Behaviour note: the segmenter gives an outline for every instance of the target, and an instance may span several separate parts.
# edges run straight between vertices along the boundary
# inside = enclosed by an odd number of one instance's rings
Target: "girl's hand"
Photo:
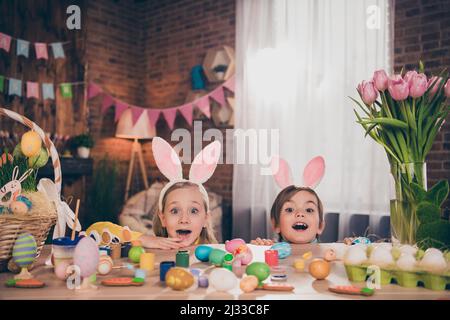
[[[273,245],[274,241],[270,239],[262,239],[258,237],[257,239],[251,241],[251,244],[258,245],[265,245],[269,246]]]
[[[152,249],[164,249],[168,250],[173,249],[177,249],[182,247],[186,245],[182,243],[182,239],[176,238],[170,238],[151,236],[143,236],[139,238],[141,242],[144,247]]]

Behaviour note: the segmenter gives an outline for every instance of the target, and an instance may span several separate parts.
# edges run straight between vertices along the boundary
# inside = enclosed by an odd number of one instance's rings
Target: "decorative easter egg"
[[[216,266],[222,266],[224,259],[224,258],[227,253],[226,251],[219,249],[212,249],[209,256],[209,262],[212,264]]]
[[[246,243],[243,239],[238,238],[234,239],[225,241],[225,247],[226,251],[234,254],[234,253],[241,245],[245,245]]]
[[[414,271],[414,270],[416,266],[417,262],[414,256],[414,255],[409,254],[407,253],[403,253],[398,259],[396,262],[397,266],[400,270],[407,271]]]
[[[110,273],[112,269],[113,265],[113,261],[112,261],[111,257],[105,254],[101,254],[99,258],[99,262],[97,268],[97,272],[101,275],[106,275]]]
[[[294,267],[296,270],[297,271],[303,271],[305,267],[305,263],[304,259],[296,259],[294,262]]]
[[[214,287],[217,291],[227,291],[233,289],[237,284],[237,279],[234,273],[224,268],[217,268],[212,271],[209,277],[209,282],[213,288]]]
[[[324,259],[329,262],[336,260],[336,253],[333,249],[330,249],[326,250],[326,251],[324,255]]]
[[[241,280],[240,284],[240,288],[243,292],[248,293],[253,291],[258,287],[258,283],[259,283],[258,279],[256,276],[250,275],[251,276],[247,276]]]
[[[425,252],[423,257],[419,264],[419,267],[426,271],[433,273],[439,273],[444,272],[447,268],[447,262],[443,254],[440,250],[434,248],[430,248],[425,251]]]
[[[353,245],[358,244],[370,244],[371,242],[368,238],[364,237],[359,237],[355,239],[354,239],[351,244]]]
[[[285,242],[281,242],[273,245],[270,249],[279,251],[278,252],[278,255],[279,259],[283,259],[288,257],[291,253],[292,251],[291,246],[289,243]]]
[[[26,157],[25,156],[22,151],[21,146],[20,144],[17,144],[13,151],[13,158],[17,159],[22,158]]]
[[[19,267],[24,268],[28,267],[33,263],[36,256],[37,250],[37,245],[34,237],[29,233],[24,233],[19,235],[14,244],[13,249],[12,256],[14,261]]]
[[[131,261],[135,263],[139,263],[141,254],[145,253],[145,249],[141,246],[137,245],[138,246],[134,246],[129,250],[128,255],[128,256]]]
[[[211,252],[213,249],[212,247],[204,245],[199,245],[195,250],[195,255],[198,260],[202,262],[208,262],[209,260],[209,256]]]
[[[324,279],[329,275],[330,271],[330,266],[328,262],[322,259],[315,259],[310,263],[309,268],[309,272],[312,276],[318,280],[320,280]]]
[[[83,237],[78,243],[74,250],[73,259],[74,264],[78,266],[81,271],[80,275],[84,278],[91,276],[92,274],[96,272],[99,260],[99,252],[98,247],[96,243],[92,238],[88,237]]]
[[[260,262],[254,262],[247,266],[246,270],[246,274],[249,275],[253,275],[257,277],[260,282],[264,281],[266,279],[270,276],[270,267],[266,263]]]
[[[169,270],[166,274],[165,279],[166,285],[175,290],[184,290],[190,288],[194,283],[194,277],[190,272],[183,268],[177,267],[173,267],[169,269]]]
[[[367,256],[366,252],[365,247],[356,245],[354,246],[350,246],[347,250],[344,256],[344,263],[347,265],[359,265],[367,261]]]
[[[39,153],[31,157],[29,157],[28,162],[29,167],[32,168],[39,168],[43,167],[47,164],[49,157],[48,153],[46,149],[42,147],[39,152]]]
[[[401,245],[399,249],[402,254],[405,254],[416,255],[418,248],[414,246],[410,245]]]
[[[251,250],[246,244],[243,244],[236,248],[234,255],[235,254],[236,259],[240,260],[242,265],[247,265],[251,262],[253,258],[253,254]]]
[[[9,205],[10,210],[13,214],[22,215],[26,214],[29,210],[28,206],[24,202],[20,201],[13,201],[12,203],[11,201],[10,207]]]
[[[70,263],[67,261],[61,261],[55,266],[54,271],[55,274],[57,278],[61,280],[65,280],[68,278],[69,274],[67,271],[67,270],[71,263]]]
[[[378,246],[373,249],[370,256],[369,261],[371,263],[383,268],[384,267],[386,267],[394,265],[394,259],[391,253],[391,250],[387,249],[386,248],[382,246]]]
[[[42,145],[42,141],[40,137],[37,132],[33,131],[29,131],[24,134],[23,135],[21,139],[21,149],[23,154],[27,157],[31,157],[37,155],[40,151]]]

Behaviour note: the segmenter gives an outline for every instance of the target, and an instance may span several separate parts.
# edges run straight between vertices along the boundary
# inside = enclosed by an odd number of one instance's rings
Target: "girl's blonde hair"
[[[201,232],[199,236],[199,240],[200,244],[208,244],[217,243],[217,242],[212,225],[211,219],[207,219],[206,227],[203,227]],[[164,237],[168,237],[168,234],[166,228],[162,226],[162,223],[158,213],[157,205],[153,219],[153,229],[156,236]],[[162,211],[164,211],[165,204],[169,193],[175,190],[184,188],[193,187],[198,187],[198,185],[191,182],[188,181],[184,182],[180,182],[176,183],[169,188],[165,194],[162,200],[163,208],[162,206]],[[205,202],[203,203],[206,211],[207,210],[207,206]],[[211,214],[208,211],[207,214]],[[163,214],[163,212],[160,213]]]
[[[283,189],[277,196],[272,206],[271,211],[271,218],[274,222],[274,226],[277,227],[279,226],[280,220],[281,211],[284,204],[288,201],[297,193],[301,191],[305,191],[315,196],[318,202],[319,224],[320,226],[323,222],[323,206],[321,201],[319,197],[316,192],[312,189],[308,187],[296,187],[294,184]],[[282,239],[282,235],[279,233],[280,240]]]

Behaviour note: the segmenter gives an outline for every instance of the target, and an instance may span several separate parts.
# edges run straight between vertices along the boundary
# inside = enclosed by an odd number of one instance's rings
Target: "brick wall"
[[[450,69],[450,0],[396,0],[395,13],[395,37],[394,60],[395,70],[399,72],[404,65],[406,70],[417,68],[417,64],[419,60],[424,61],[426,69],[435,75],[439,74],[441,70],[445,68]],[[450,180],[450,119],[447,119],[441,131],[438,135],[430,153],[427,159],[427,166],[428,184],[431,185],[435,183],[440,179],[445,179]],[[446,201],[446,216],[448,217],[450,209],[450,201]]]

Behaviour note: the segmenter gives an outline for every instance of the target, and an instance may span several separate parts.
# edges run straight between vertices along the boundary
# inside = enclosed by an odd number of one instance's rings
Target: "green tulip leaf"
[[[425,201],[418,204],[416,213],[421,225],[432,223],[440,219],[440,208],[436,205],[430,202]]]
[[[425,200],[431,202],[440,207],[446,199],[448,197],[449,191],[449,184],[447,180],[441,180],[437,183],[427,192]]]
[[[381,118],[377,118],[368,120],[363,120],[361,121],[365,123],[363,124],[378,124],[392,127],[402,129],[408,129],[408,124],[405,122],[400,120],[389,118],[385,118],[379,117]]]
[[[420,248],[424,250],[431,247],[438,248],[443,248],[447,247],[450,243],[450,221],[441,220],[431,223],[422,225],[421,224],[417,230],[416,239],[417,243],[421,243]]]
[[[411,188],[415,198],[417,202],[421,202],[424,201],[427,195],[427,191],[422,187],[418,184],[414,182],[411,183]]]

